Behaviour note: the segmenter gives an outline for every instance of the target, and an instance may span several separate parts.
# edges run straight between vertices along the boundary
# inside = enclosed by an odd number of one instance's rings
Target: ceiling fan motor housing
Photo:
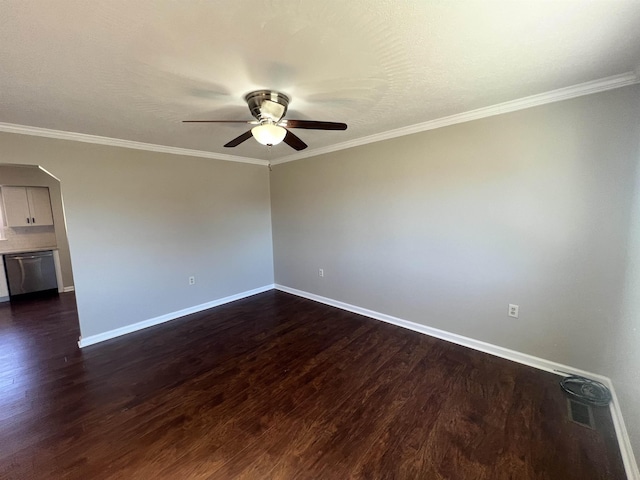
[[[290,98],[284,94],[279,92],[268,90],[257,90],[247,94],[245,98],[252,115],[262,123],[278,123],[286,114]]]

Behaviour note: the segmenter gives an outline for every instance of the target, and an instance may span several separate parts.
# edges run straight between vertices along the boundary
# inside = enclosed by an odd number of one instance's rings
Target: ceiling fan
[[[284,119],[290,99],[284,93],[268,90],[258,90],[248,93],[245,98],[251,113],[257,119],[250,121],[218,120],[184,120],[183,123],[241,123],[257,125],[246,132],[225,144],[224,147],[236,147],[253,136],[261,144],[271,146],[283,142],[298,151],[308,148],[306,144],[288,129],[296,128],[320,130],[346,130],[348,126],[344,123],[317,121]]]

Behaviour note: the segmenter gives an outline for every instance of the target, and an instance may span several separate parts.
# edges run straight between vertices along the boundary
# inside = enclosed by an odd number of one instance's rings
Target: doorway
[[[24,190],[25,203],[29,198],[28,193],[36,192],[40,198],[44,192],[50,202],[51,213],[47,212],[47,220],[43,222],[36,222],[36,217],[28,215],[24,224],[13,221],[8,221],[6,209],[7,205],[0,205],[0,251],[0,255],[39,251],[50,250],[55,258],[58,293],[71,292],[75,290],[60,183],[57,178],[39,166],[35,165],[24,165],[0,164],[0,203],[3,198],[1,189],[5,187],[5,193],[19,193]],[[3,266],[0,277],[0,302],[8,301],[8,290]]]

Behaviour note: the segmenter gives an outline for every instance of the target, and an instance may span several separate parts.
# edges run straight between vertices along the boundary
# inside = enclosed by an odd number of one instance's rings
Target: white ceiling
[[[181,124],[182,119],[252,119],[243,98],[248,91],[261,88],[278,89],[292,97],[288,118],[346,122],[350,126],[346,132],[295,130],[312,151],[347,141],[610,76],[636,71],[640,63],[640,1],[554,1],[232,0],[208,1],[110,0],[102,2],[79,0],[3,0],[0,4],[0,122],[16,124],[276,161],[296,152],[284,144],[268,149],[251,139],[233,150],[222,146],[249,128],[241,124]]]

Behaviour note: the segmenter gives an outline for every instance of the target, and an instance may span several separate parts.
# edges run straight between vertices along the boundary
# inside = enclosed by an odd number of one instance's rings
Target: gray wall
[[[625,252],[640,124],[640,88],[635,86],[372,144],[274,167],[271,177],[275,275],[276,283],[313,293],[594,372],[607,374],[607,341],[618,318],[624,278]],[[520,319],[507,317],[507,303],[520,304]],[[318,277],[318,268],[324,268],[325,278]]]
[[[606,371],[610,372],[618,395],[624,418],[633,446],[636,459],[640,461],[640,154],[638,160],[638,169],[636,173],[636,188],[630,225],[630,233],[627,254],[628,262],[621,316],[613,331],[612,342],[608,351]],[[640,142],[640,129],[638,129],[638,139]]]
[[[65,208],[82,335],[86,337],[273,283],[273,272],[268,169],[260,166],[110,147],[12,134],[0,134],[0,147],[7,162],[40,165],[60,179]],[[188,286],[189,275],[196,276],[196,285]]]
[[[45,186],[49,188],[54,223],[54,227],[28,227],[12,229],[13,235],[8,234],[8,240],[0,243],[1,251],[8,251],[28,245],[33,247],[50,246],[50,231],[53,230],[55,234],[55,240],[59,253],[61,271],[64,287],[70,287],[74,285],[72,269],[66,231],[63,205],[60,188],[60,182],[39,168],[32,166],[13,166],[0,163],[0,185],[29,186]]]

